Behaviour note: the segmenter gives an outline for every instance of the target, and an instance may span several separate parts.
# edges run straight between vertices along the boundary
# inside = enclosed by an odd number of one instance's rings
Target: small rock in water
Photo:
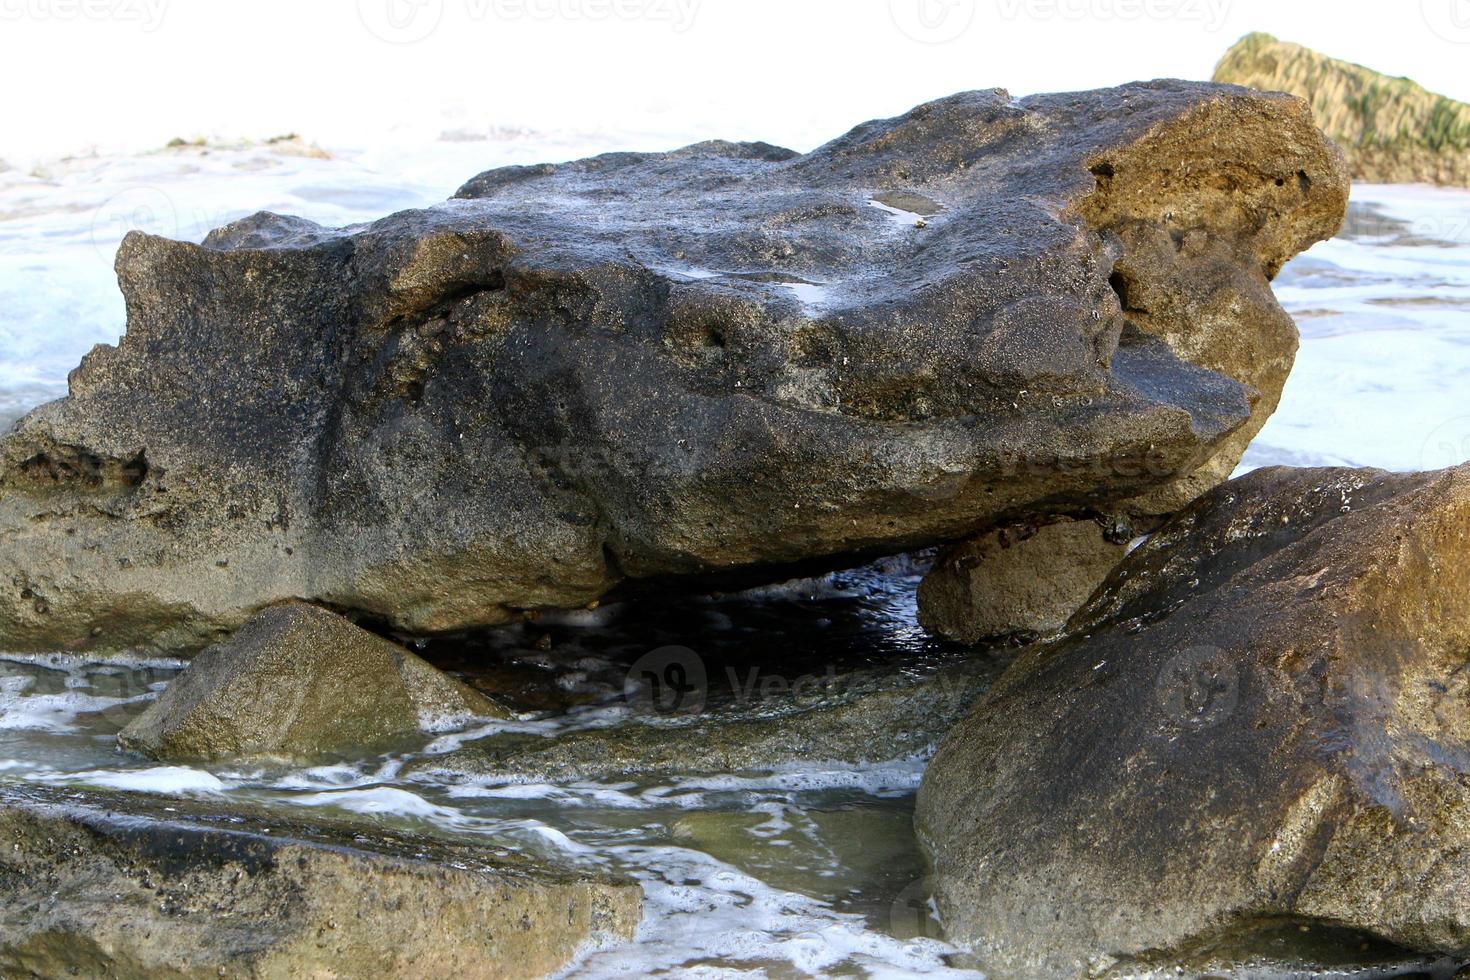
[[[229,641],[201,652],[156,701],[118,735],[120,746],[160,759],[310,758],[379,752],[421,732],[475,716],[506,717],[510,712],[401,647],[361,629],[340,616],[307,604],[295,603],[268,608],[255,616]]]
[[[1011,635],[1049,635],[1061,629],[1126,555],[1128,546],[1111,541],[1096,521],[1063,521],[1024,531],[1008,529],[974,538],[941,554],[918,590],[920,623],[933,634],[964,643]]]

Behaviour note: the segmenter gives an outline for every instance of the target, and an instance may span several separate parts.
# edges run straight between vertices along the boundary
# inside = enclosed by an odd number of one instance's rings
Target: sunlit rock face
[[[97,347],[71,376],[70,396],[31,413],[0,445],[0,642],[8,649],[201,648],[270,602],[299,597],[422,635],[506,622],[521,610],[586,604],[624,581],[852,560],[949,541],[1030,516],[1169,512],[1225,476],[1276,404],[1298,336],[1268,286],[1287,258],[1338,230],[1348,191],[1341,158],[1296,99],[1224,86],[1168,81],[1015,101],[999,90],[956,95],[862,127],[804,156],[764,144],[705,143],[669,153],[623,154],[480,174],[447,203],[340,230],[264,213],[215,231],[201,245],[130,235],[116,259],[130,322],[118,347]]]
[[[1250,944],[1280,925],[1345,928],[1410,950],[1470,958],[1470,786],[1470,725],[1465,708],[1470,627],[1470,466],[1430,473],[1392,474],[1377,470],[1272,468],[1253,472],[1202,496],[1129,557],[1068,626],[1071,638],[1024,652],[940,746],[918,796],[917,827],[933,866],[938,907],[950,937],[973,950],[988,975],[999,977],[1147,976]],[[1182,975],[1218,975],[1184,966]]]

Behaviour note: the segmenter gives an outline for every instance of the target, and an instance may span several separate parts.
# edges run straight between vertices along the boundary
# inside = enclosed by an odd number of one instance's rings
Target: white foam
[[[704,853],[683,848],[634,846],[608,848],[635,872],[645,890],[645,914],[635,944],[595,953],[565,975],[576,977],[648,976],[665,970],[683,976],[698,975],[699,964],[715,961],[750,964],[751,975],[764,976],[762,965],[777,961],[812,976],[826,975],[840,965],[857,967],[869,976],[982,977],[979,973],[954,969],[944,961],[955,949],[932,939],[900,940],[873,930],[862,917],[838,912],[822,901],[772,887]],[[738,976],[737,969],[711,975]]]
[[[99,770],[64,774],[53,772],[36,774],[28,777],[35,781],[60,782],[134,792],[165,795],[214,794],[223,793],[227,787],[221,779],[206,771],[183,766],[163,766],[144,769],[115,771]]]

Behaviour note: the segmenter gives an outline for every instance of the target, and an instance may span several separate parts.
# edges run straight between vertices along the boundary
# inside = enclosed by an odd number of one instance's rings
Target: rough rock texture
[[[983,968],[995,978],[1081,977],[1181,957],[1286,919],[1359,930],[1407,948],[1470,958],[1470,635],[1470,472],[1470,466],[1425,475],[1332,469],[1258,471],[1206,494],[1133,554],[1067,628],[1073,638],[1023,654],[941,746],[922,785],[917,814],[921,840],[932,860],[940,913],[952,938],[973,948]]]
[[[1343,148],[1354,178],[1371,183],[1428,183],[1470,187],[1470,106],[1430,92],[1406,78],[1391,77],[1358,65],[1324,56],[1299,45],[1280,41],[1268,34],[1253,33],[1240,40],[1224,57],[1215,70],[1214,81],[1294,94],[1308,101],[1321,128]]]
[[[119,980],[234,977],[526,978],[543,976],[563,966],[588,943],[631,938],[641,915],[641,888],[630,882],[539,865],[533,860],[501,850],[384,833],[369,824],[295,821],[231,806],[228,812],[192,802],[0,787],[0,974],[9,977],[105,976]]]
[[[120,746],[161,759],[225,759],[247,757],[315,758],[385,750],[409,737],[470,716],[507,717],[510,712],[401,647],[376,636],[329,612],[306,604],[294,603],[268,608],[249,620],[231,640],[202,651],[148,708],[119,734]]]
[[[1017,635],[1050,635],[1062,627],[1081,608],[1126,554],[1128,534],[1111,534],[1095,521],[1063,521],[1039,527],[1002,529],[964,542],[941,555],[918,589],[919,621],[932,634],[963,643],[976,643],[981,639]]]
[[[445,204],[338,231],[264,212],[211,233],[202,246],[131,234],[116,259],[130,320],[124,340],[91,352],[70,378],[70,397],[35,411],[0,446],[0,645],[13,649],[203,646],[278,599],[301,598],[378,618],[407,633],[436,633],[506,621],[522,609],[583,605],[622,581],[896,553],[1037,515],[1171,509],[1225,476],[1277,401],[1298,337],[1268,283],[1290,256],[1339,229],[1349,188],[1339,153],[1316,131],[1304,102],[1227,87],[1166,81],[1015,101],[1000,90],[955,95],[855,130],[804,156],[764,144],[705,143],[664,154],[612,154],[572,163],[490,170]]]

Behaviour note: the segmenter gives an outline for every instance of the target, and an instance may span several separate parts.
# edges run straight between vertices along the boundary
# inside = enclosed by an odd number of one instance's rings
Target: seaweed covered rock
[[[681,150],[487,171],[442,205],[339,230],[265,212],[212,232],[200,246],[133,233],[116,258],[129,324],[120,344],[96,348],[71,375],[69,396],[32,412],[0,444],[0,643],[9,649],[202,648],[274,601],[302,598],[424,635],[504,623],[527,609],[582,606],[625,581],[737,572],[777,580],[792,563],[852,564],[1041,516],[1170,511],[1224,477],[1275,406],[1298,343],[1295,327],[1273,298],[1269,281],[1291,256],[1339,229],[1349,188],[1341,159],[1299,100],[1224,86],[1164,80],[1101,91],[1013,99],[1000,90],[959,94],[856,129],[805,156],[763,144],[702,143]]]
[[[104,976],[123,979],[233,977],[534,978],[562,969],[588,944],[632,938],[641,914],[641,888],[631,881],[544,864],[524,854],[384,831],[371,823],[293,819],[233,804],[226,810],[204,803],[95,792],[83,793],[0,786],[0,975],[21,977]]]
[[[917,817],[921,841],[932,863],[939,911],[951,938],[973,949],[983,969],[997,979],[1132,976],[1225,947],[1243,950],[1282,925],[1349,930],[1412,950],[1470,959],[1470,725],[1470,470],[1469,466],[1421,475],[1345,469],[1262,469],[1205,494],[1132,554],[1068,626],[1070,638],[1024,652],[942,744],[921,786]]]
[[[1342,147],[1354,179],[1375,183],[1429,183],[1453,186],[1470,186],[1470,105],[1429,91],[1409,79],[1389,76],[1359,65],[1336,59],[1262,33],[1249,34],[1228,51],[1215,70],[1214,81],[1289,93],[1307,100],[1324,132]],[[1447,3],[1438,6],[1447,15],[1454,5]]]
[[[380,752],[415,736],[472,717],[507,717],[511,712],[443,673],[404,648],[372,634],[330,612],[299,602],[268,608],[249,620],[230,640],[202,651],[153,703],[118,735],[120,746],[160,759],[314,758]]]

